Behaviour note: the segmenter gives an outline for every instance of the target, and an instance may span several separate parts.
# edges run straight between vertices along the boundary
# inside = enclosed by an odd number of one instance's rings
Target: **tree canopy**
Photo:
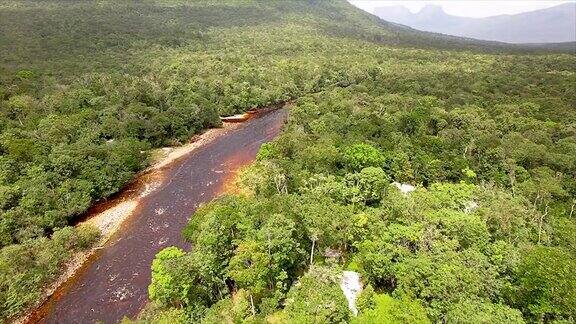
[[[342,268],[358,270],[375,291],[373,306],[362,311],[357,319],[401,321],[458,321],[473,318],[479,322],[571,321],[575,319],[573,262],[575,250],[576,144],[576,62],[573,53],[460,39],[410,30],[382,21],[353,7],[345,1],[185,0],[106,1],[6,0],[0,6],[0,276],[5,279],[0,294],[0,318],[12,317],[33,303],[73,253],[88,248],[98,235],[92,230],[67,227],[92,204],[117,192],[148,164],[151,149],[182,144],[203,129],[220,126],[219,116],[291,101],[289,121],[280,137],[260,150],[257,161],[240,179],[245,195],[226,197],[196,212],[184,234],[194,248],[190,251],[172,249],[161,252],[153,265],[150,295],[156,306],[150,317],[163,321],[298,321],[353,321],[335,283]],[[391,184],[412,184],[417,190],[405,195]],[[309,303],[309,298],[331,299],[320,307]],[[390,308],[403,311],[390,315]]]

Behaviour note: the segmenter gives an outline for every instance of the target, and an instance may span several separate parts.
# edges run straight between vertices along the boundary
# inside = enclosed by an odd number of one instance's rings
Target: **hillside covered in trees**
[[[175,322],[409,322],[568,322],[576,319],[576,280],[573,270],[576,251],[574,209],[576,190],[576,61],[574,55],[433,35],[390,25],[339,0],[245,1],[166,0],[120,1],[11,0],[0,3],[0,266],[0,318],[12,318],[34,303],[73,252],[88,248],[99,234],[93,229],[67,227],[94,202],[114,194],[148,164],[151,148],[181,144],[205,128],[219,126],[219,117],[294,99],[289,122],[281,138],[261,150],[258,162],[244,173],[241,183],[244,193],[221,199],[195,214],[184,235],[195,248],[186,252],[172,247],[160,253],[152,266],[151,306],[143,315],[144,320]],[[359,317],[352,316],[338,283],[343,268],[361,273],[366,287],[358,302]],[[404,195],[390,185],[393,181],[415,185],[417,191]]]
[[[574,218],[576,136],[574,132],[574,58],[569,56],[493,56],[464,53],[385,49],[375,45],[365,57],[372,57],[375,70],[366,73],[361,81],[343,89],[338,87],[299,98],[290,110],[290,120],[281,138],[261,149],[258,162],[246,171],[239,182],[245,194],[226,197],[197,212],[183,234],[194,247],[189,253],[172,247],[161,252],[152,266],[153,279],[149,292],[155,308],[144,319],[202,323],[237,322],[304,323],[344,322],[363,323],[509,323],[540,322],[571,323],[576,315],[576,277],[574,272],[576,225]],[[359,317],[352,316],[339,285],[343,269],[361,272],[366,288],[358,300]],[[416,185],[416,191],[404,194],[390,183],[394,181]]]

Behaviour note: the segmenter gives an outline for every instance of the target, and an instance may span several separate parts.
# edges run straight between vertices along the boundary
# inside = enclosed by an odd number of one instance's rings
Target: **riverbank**
[[[103,248],[119,230],[124,222],[137,210],[141,200],[158,189],[161,185],[164,177],[163,170],[190,154],[231,131],[240,127],[243,123],[235,122],[224,122],[222,127],[209,129],[200,134],[193,136],[189,142],[181,146],[155,149],[151,153],[153,161],[150,166],[136,175],[131,183],[111,198],[105,201],[97,202],[74,226],[92,225],[101,231],[101,238],[92,248],[86,251],[76,253],[63,268],[62,274],[53,283],[46,287],[39,302],[29,309],[25,315],[15,320],[14,323],[36,323],[44,314],[42,308],[49,298],[53,296],[58,289],[66,284],[89,260],[95,256],[96,252]]]

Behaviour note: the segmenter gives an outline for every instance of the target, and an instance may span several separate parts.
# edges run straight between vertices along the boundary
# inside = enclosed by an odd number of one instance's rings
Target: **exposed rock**
[[[398,188],[402,193],[406,195],[416,189],[415,187],[409,184],[402,184],[398,182],[393,182],[392,184]]]
[[[356,307],[356,300],[359,295],[363,290],[363,286],[361,281],[361,277],[359,273],[351,271],[344,271],[342,277],[341,281],[340,286],[345,296],[348,301],[350,311],[356,316],[357,316],[358,311]]]
[[[323,255],[327,258],[335,258],[337,259],[341,257],[342,253],[338,250],[336,249],[326,248],[326,249]]]
[[[464,211],[467,215],[468,214],[475,211],[479,206],[477,202],[473,201],[469,201],[465,203],[464,207]]]

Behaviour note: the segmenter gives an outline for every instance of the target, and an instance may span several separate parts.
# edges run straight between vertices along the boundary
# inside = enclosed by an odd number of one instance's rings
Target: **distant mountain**
[[[400,6],[379,7],[375,9],[374,14],[384,20],[409,26],[416,29],[463,37],[512,43],[548,43],[571,42],[576,41],[576,3],[568,3],[553,7],[514,15],[501,15],[483,18],[472,18],[455,16],[445,13],[441,6],[427,5],[419,13],[412,13],[407,8]]]

